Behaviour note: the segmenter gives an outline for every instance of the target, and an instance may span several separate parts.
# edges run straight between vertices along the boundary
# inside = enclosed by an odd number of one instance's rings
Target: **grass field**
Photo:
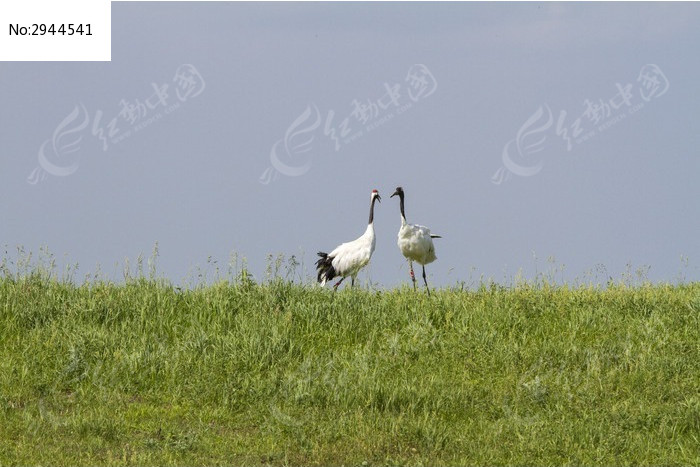
[[[545,282],[509,285],[485,284],[473,290],[441,289],[430,297],[407,288],[386,291],[342,290],[338,293],[276,279],[258,285],[242,272],[236,279],[184,290],[158,279],[130,278],[119,284],[96,280],[79,285],[37,271],[0,276],[0,465],[162,465],[166,464],[305,465],[523,465],[700,465],[700,283],[665,285],[551,286]]]

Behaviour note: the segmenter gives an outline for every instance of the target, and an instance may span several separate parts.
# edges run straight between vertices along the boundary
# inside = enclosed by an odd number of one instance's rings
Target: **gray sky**
[[[652,281],[700,280],[700,184],[699,75],[700,5],[696,3],[430,3],[112,3],[112,63],[0,63],[0,153],[5,162],[0,173],[0,241],[12,255],[17,244],[37,253],[43,244],[63,262],[80,263],[79,277],[100,267],[105,274],[120,278],[123,259],[149,255],[156,241],[160,244],[159,273],[178,284],[214,259],[224,268],[233,251],[246,258],[255,278],[263,279],[267,254],[295,254],[311,274],[316,251],[327,251],[364,233],[371,189],[377,188],[384,199],[375,212],[377,247],[369,268],[359,276],[387,287],[408,281],[407,267],[395,244],[400,219],[397,198],[388,198],[398,184],[405,188],[408,221],[426,225],[444,237],[436,242],[438,260],[427,267],[430,282],[438,287],[479,280],[480,274],[507,283],[521,269],[525,278],[557,267],[559,280],[621,278],[626,269],[647,268]]]

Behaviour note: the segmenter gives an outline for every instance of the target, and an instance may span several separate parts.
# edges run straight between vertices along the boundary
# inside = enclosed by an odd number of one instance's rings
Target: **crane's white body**
[[[408,224],[402,215],[402,224],[399,230],[397,243],[400,250],[404,257],[411,261],[424,265],[431,263],[437,259],[433,242],[429,228],[416,224]]]
[[[374,228],[373,224],[369,224],[364,234],[355,240],[349,242],[343,243],[334,249],[328,256],[332,258],[332,264],[338,276],[344,278],[350,276],[353,282],[361,269],[368,264],[375,249],[376,241]],[[321,283],[322,287],[326,282],[325,277]]]

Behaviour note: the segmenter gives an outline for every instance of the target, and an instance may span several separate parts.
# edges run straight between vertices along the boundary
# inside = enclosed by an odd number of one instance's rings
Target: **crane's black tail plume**
[[[328,281],[336,277],[337,273],[332,264],[333,257],[328,256],[328,254],[323,252],[319,252],[317,253],[320,258],[316,263],[318,275],[317,274],[317,279],[323,286]]]

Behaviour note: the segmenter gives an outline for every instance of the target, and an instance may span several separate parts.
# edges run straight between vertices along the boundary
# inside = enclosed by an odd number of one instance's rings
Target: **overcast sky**
[[[116,2],[112,4],[112,62],[97,63],[0,63],[0,154],[4,162],[0,175],[0,240],[12,258],[17,244],[37,253],[44,244],[62,262],[78,263],[81,277],[99,267],[105,275],[119,279],[125,258],[148,257],[157,241],[160,249],[158,273],[180,284],[200,267],[212,273],[209,257],[224,269],[232,252],[246,258],[255,279],[264,279],[267,255],[295,255],[311,275],[316,251],[326,251],[365,232],[371,189],[378,189],[383,199],[374,212],[377,244],[370,266],[359,277],[387,288],[408,281],[408,269],[395,243],[400,222],[398,200],[389,198],[398,184],[405,188],[407,221],[426,225],[444,237],[436,241],[437,261],[427,267],[430,282],[438,287],[478,281],[481,276],[508,283],[521,270],[525,278],[555,268],[558,280],[604,280],[642,269],[652,281],[700,280],[700,152],[699,85],[700,3],[645,3],[164,3]]]

